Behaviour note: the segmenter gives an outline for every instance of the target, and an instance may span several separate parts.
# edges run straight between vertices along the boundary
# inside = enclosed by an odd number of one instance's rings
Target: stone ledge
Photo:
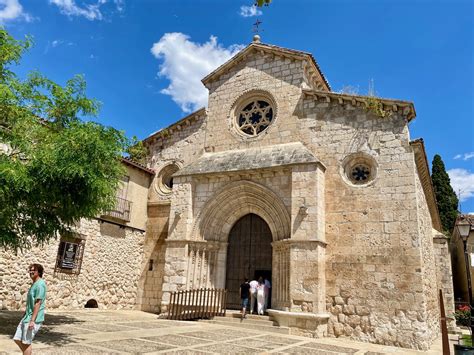
[[[284,317],[291,318],[309,320],[316,320],[316,321],[320,320],[329,319],[330,315],[329,313],[321,313],[299,312],[294,312],[269,309],[267,311],[269,315],[273,317],[278,321],[278,318],[286,318]]]
[[[280,327],[288,327],[290,330],[290,334],[295,335],[305,336],[313,338],[318,338],[327,336],[328,331],[327,327],[330,316],[328,313],[314,313],[282,311],[269,309],[268,313]]]

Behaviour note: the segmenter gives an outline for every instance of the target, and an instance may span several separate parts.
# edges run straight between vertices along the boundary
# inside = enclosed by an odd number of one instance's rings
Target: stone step
[[[289,328],[285,327],[281,327],[273,325],[264,325],[247,322],[250,320],[245,319],[241,322],[237,322],[226,320],[222,320],[226,317],[215,317],[214,319],[210,320],[200,320],[200,322],[222,325],[226,326],[230,326],[238,328],[256,330],[256,329],[261,331],[270,332],[281,334],[289,334]],[[222,318],[218,320],[217,318]]]
[[[251,317],[250,315],[246,315],[248,316],[244,319],[245,322],[250,324],[254,324],[257,326],[278,326],[278,324],[272,320],[268,319],[268,316],[266,319],[262,319],[255,317]],[[225,316],[227,317],[214,317],[213,320],[218,320],[223,322],[234,323],[240,323],[242,319],[241,319],[240,315],[239,317],[231,317]]]
[[[266,315],[262,315],[252,314],[246,313],[247,319],[270,320],[272,320],[270,316]],[[240,319],[241,317],[241,313],[238,311],[230,310],[232,311],[227,310],[226,313],[225,317],[233,318],[237,318]]]

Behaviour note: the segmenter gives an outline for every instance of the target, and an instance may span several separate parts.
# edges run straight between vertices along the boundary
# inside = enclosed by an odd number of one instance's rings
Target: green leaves
[[[255,6],[260,7],[264,6],[268,6],[271,2],[271,0],[256,0],[255,2]]]
[[[0,29],[0,104],[0,247],[20,249],[36,244],[41,244],[67,231],[80,219],[94,217],[113,206],[118,182],[125,172],[120,160],[123,154],[131,144],[138,146],[137,140],[129,141],[121,131],[92,122],[85,122],[80,119],[86,116],[97,116],[100,106],[99,102],[86,97],[86,83],[83,77],[75,76],[63,86],[58,85],[38,72],[31,72],[25,80],[19,80],[11,69],[11,65],[20,61],[22,53],[31,46],[31,40],[19,41],[12,38],[4,29]]]
[[[458,212],[458,199],[450,183],[450,179],[445,169],[444,163],[439,155],[435,155],[432,164],[432,174],[431,176],[433,185],[435,192],[438,208],[443,229],[447,235],[451,235]]]

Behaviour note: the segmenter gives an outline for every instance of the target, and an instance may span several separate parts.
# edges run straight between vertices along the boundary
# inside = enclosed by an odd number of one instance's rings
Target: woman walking
[[[262,277],[261,276],[258,280],[257,291],[257,303],[258,313],[259,315],[263,315],[264,314],[265,300],[265,287],[264,282]]]

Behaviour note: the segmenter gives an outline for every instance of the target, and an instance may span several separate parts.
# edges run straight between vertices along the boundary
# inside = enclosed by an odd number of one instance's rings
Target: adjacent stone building
[[[27,291],[32,283],[27,271],[30,263],[41,263],[45,269],[44,276],[48,286],[47,309],[68,309],[83,308],[90,299],[97,302],[99,308],[118,309],[135,309],[140,305],[142,285],[146,277],[149,250],[145,242],[147,199],[148,190],[153,177],[153,171],[126,159],[122,159],[127,172],[117,193],[117,203],[116,208],[95,219],[88,220],[84,219],[78,223],[75,235],[61,237],[48,243],[42,247],[36,247],[16,254],[0,249],[0,309],[21,310],[25,308]]]
[[[152,312],[166,312],[172,291],[205,287],[228,288],[228,308],[238,308],[238,289],[243,277],[267,276],[272,282],[271,307],[269,313],[279,324],[289,326],[293,333],[317,337],[332,336],[426,350],[439,333],[438,289],[444,289],[447,310],[452,309],[453,300],[449,253],[443,238],[422,140],[410,140],[408,125],[416,116],[412,102],[334,93],[311,54],[260,43],[258,35],[251,44],[202,80],[209,91],[208,108],[199,110],[143,140],[149,152],[148,166],[156,175],[141,172],[152,180],[145,196],[132,203],[148,208],[140,216],[147,220],[146,235],[137,229],[124,229],[122,238],[100,232],[98,221],[86,221],[81,228],[91,228],[84,250],[84,261],[79,279],[87,282],[79,291],[68,281],[48,279],[58,293],[68,291],[56,306],[81,306],[88,298],[96,298],[100,307],[133,307]],[[128,277],[116,281],[111,270],[124,267]],[[17,284],[2,300],[4,307],[13,308],[7,299],[19,289]],[[84,264],[88,254],[93,261],[105,256],[109,262]],[[56,245],[44,253],[54,260]],[[12,282],[5,278],[1,290]],[[96,244],[92,238],[103,238]]]

